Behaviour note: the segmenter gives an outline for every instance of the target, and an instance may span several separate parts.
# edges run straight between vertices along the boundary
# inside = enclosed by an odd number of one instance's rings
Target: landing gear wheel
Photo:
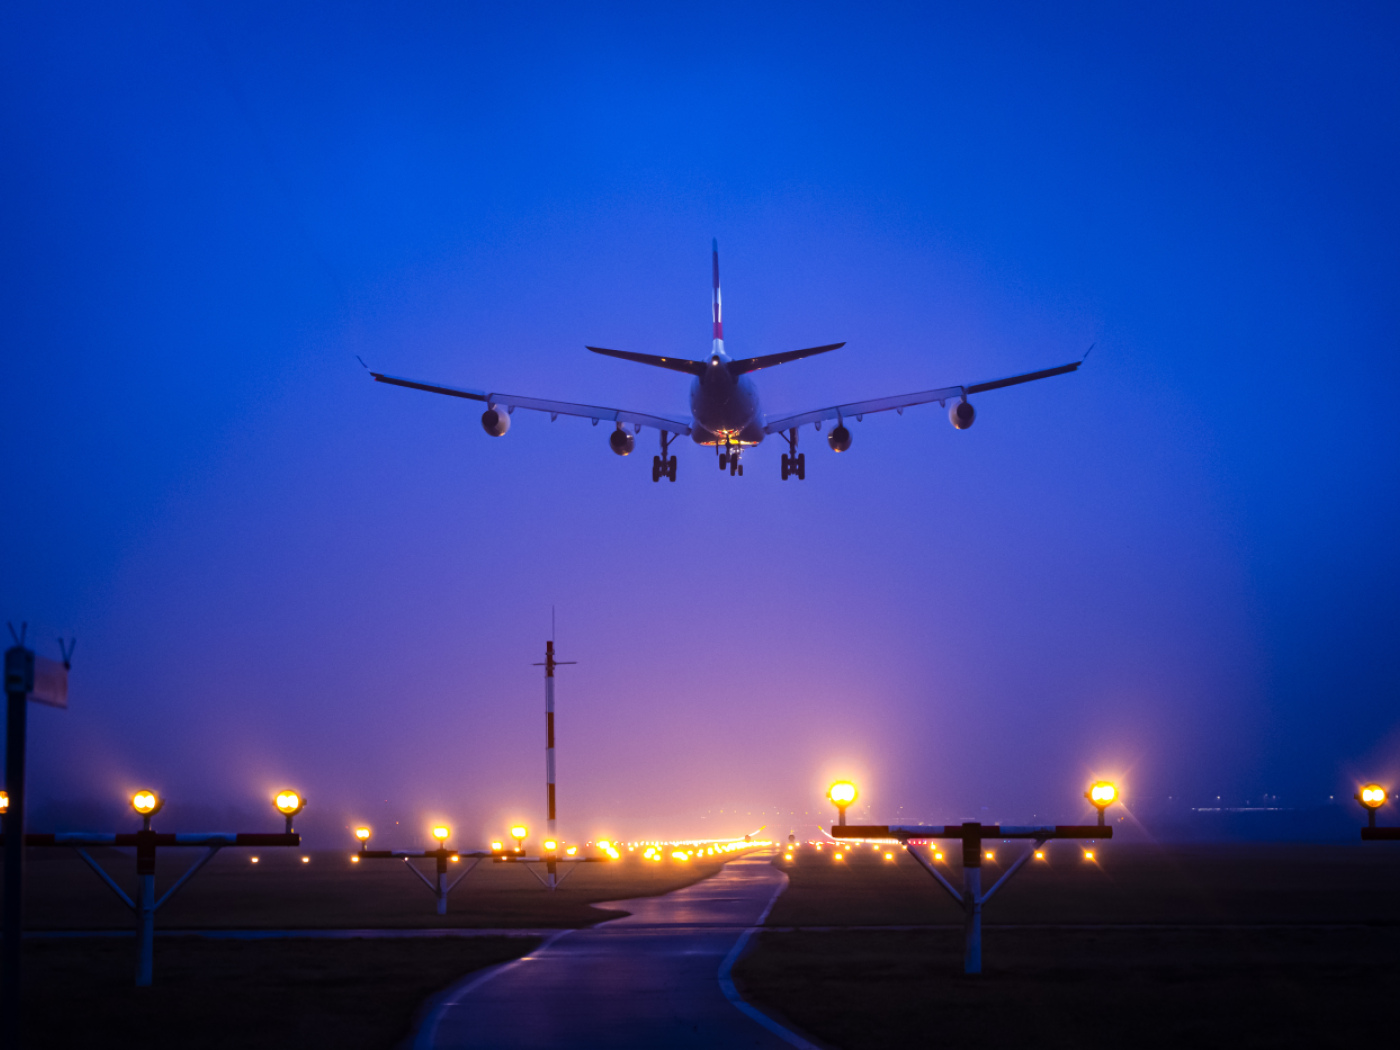
[[[805,453],[799,453],[795,459],[793,470],[799,480],[805,480]]]
[[[729,457],[728,453],[721,453],[719,457],[719,467],[721,471],[725,470],[729,465]]]
[[[739,468],[739,459],[737,454],[729,456],[729,468],[731,476],[735,476],[738,472]]]
[[[663,472],[673,484],[676,480],[677,472],[677,457],[671,456],[666,467]]]
[[[743,476],[744,469],[741,463],[737,469],[738,476]]]
[[[781,474],[782,480],[787,480],[791,471],[790,468],[790,458],[786,453],[781,456]]]
[[[653,456],[652,479],[654,483],[659,481],[663,472],[661,456]]]

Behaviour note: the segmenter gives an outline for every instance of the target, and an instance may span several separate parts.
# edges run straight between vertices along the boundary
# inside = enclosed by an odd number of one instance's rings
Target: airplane
[[[617,456],[628,456],[635,448],[635,436],[646,426],[660,433],[660,455],[653,457],[652,480],[676,480],[677,462],[669,447],[674,438],[689,436],[698,445],[715,447],[721,471],[742,477],[741,451],[759,445],[768,435],[782,435],[790,447],[781,460],[781,478],[805,480],[805,453],[798,453],[798,429],[811,422],[819,432],[826,421],[836,421],[826,438],[830,448],[839,453],[850,449],[852,437],[846,423],[852,417],[859,421],[867,414],[893,410],[902,415],[905,408],[937,401],[942,408],[954,401],[948,415],[954,428],[965,431],[976,420],[971,395],[1076,371],[1087,357],[1056,367],[995,380],[947,387],[839,405],[768,419],[762,411],[750,373],[842,348],[841,342],[735,360],[725,352],[722,319],[717,239],[712,242],[712,347],[706,361],[587,346],[594,353],[691,375],[690,400],[691,419],[685,420],[624,410],[452,387],[370,372],[374,381],[486,403],[481,423],[488,436],[505,436],[516,408],[548,413],[552,421],[563,415],[615,423],[608,445]]]

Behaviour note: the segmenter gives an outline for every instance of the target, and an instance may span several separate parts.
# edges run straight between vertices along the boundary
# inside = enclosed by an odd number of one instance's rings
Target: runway
[[[528,956],[469,978],[440,997],[427,1013],[413,1042],[415,1050],[570,1048],[574,1050],[652,1050],[656,1047],[778,1049],[813,1046],[739,1000],[728,980],[728,968],[738,956],[750,928],[760,923],[787,881],[766,852],[729,861],[717,875],[667,895],[607,903],[632,914],[594,928],[560,931]]]

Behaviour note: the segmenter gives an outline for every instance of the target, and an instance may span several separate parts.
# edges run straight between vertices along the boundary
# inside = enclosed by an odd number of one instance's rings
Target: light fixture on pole
[[[1098,826],[1105,827],[1105,809],[1117,799],[1118,792],[1115,785],[1106,781],[1096,781],[1084,795],[1098,811]]]
[[[274,804],[277,810],[284,815],[286,822],[286,834],[293,834],[293,818],[305,808],[306,800],[295,791],[291,790],[280,791],[275,797]]]
[[[510,835],[515,841],[517,852],[523,853],[526,839],[528,834],[528,829],[522,825],[515,825],[510,830]]]
[[[1369,784],[1361,787],[1355,796],[1356,800],[1366,809],[1368,817],[1368,824],[1369,828],[1375,828],[1376,810],[1387,801],[1387,792],[1382,786],[1375,784]]]
[[[151,831],[151,818],[163,808],[164,800],[148,789],[135,792],[131,799],[132,808],[143,818],[143,831]]]
[[[846,809],[854,802],[858,795],[857,787],[851,781],[836,781],[828,788],[827,797],[838,810],[838,826],[846,826]]]

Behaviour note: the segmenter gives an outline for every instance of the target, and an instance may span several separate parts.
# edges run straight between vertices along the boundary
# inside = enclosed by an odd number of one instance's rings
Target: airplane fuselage
[[[727,366],[730,360],[720,340],[715,340],[708,364],[703,374],[691,381],[690,406],[693,421],[691,435],[696,444],[711,446],[749,446],[761,443],[765,435],[756,387],[748,375],[732,376]]]

